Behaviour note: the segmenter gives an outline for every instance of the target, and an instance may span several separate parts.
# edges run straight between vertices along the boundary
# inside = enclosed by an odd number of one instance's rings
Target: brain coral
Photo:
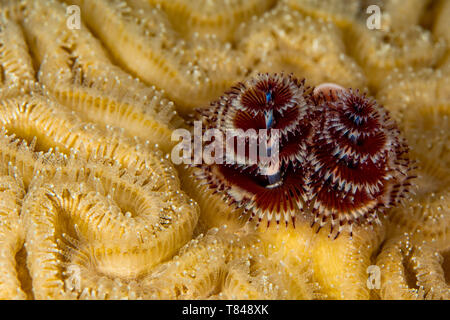
[[[0,299],[450,299],[450,120],[450,0],[373,0],[381,11],[379,28],[368,28],[367,0],[305,0],[0,0]],[[196,120],[206,129],[265,129],[281,138],[281,167],[250,165],[244,155],[244,165],[188,165],[170,162],[177,132],[194,133]],[[368,271],[379,267],[380,286],[371,286]]]

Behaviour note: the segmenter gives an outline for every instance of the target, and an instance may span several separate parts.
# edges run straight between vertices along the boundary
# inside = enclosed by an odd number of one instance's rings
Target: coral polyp
[[[209,187],[225,194],[225,200],[243,209],[242,214],[250,214],[250,221],[256,216],[259,223],[266,218],[268,227],[273,217],[278,225],[282,216],[286,225],[291,221],[295,227],[296,215],[303,214],[313,225],[318,225],[318,232],[326,223],[331,226],[330,233],[336,237],[345,229],[352,235],[352,224],[364,225],[379,222],[379,215],[386,209],[397,205],[409,190],[411,178],[407,145],[401,137],[396,125],[387,112],[373,100],[358,91],[348,90],[334,84],[323,84],[313,90],[292,76],[260,74],[258,76],[235,86],[211,106],[210,110],[202,112],[207,129],[213,128],[223,131],[241,129],[246,152],[243,163],[203,165],[199,178],[205,180]],[[251,130],[270,130],[270,137],[278,140],[278,154],[277,165],[260,158],[254,163],[249,160],[252,144],[258,144],[258,149],[272,149],[274,143],[265,144],[250,137]],[[223,152],[225,159],[234,158],[240,147],[229,147],[229,139]]]

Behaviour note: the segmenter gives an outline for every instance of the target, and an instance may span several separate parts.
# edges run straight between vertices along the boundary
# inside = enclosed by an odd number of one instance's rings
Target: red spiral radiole
[[[295,227],[296,216],[301,214],[320,230],[325,224],[330,226],[330,236],[337,237],[342,231],[348,231],[351,237],[353,225],[371,225],[379,221],[379,215],[389,207],[396,206],[409,190],[411,177],[407,146],[402,139],[394,121],[390,119],[388,112],[374,101],[357,91],[347,90],[335,84],[324,84],[312,90],[292,76],[261,74],[234,87],[202,113],[204,129],[217,129],[225,134],[230,129],[252,130],[267,129],[268,138],[276,136],[279,143],[279,165],[275,169],[259,158],[253,163],[247,154],[237,157],[237,148],[225,148],[231,143],[235,143],[237,139],[226,140],[223,149],[223,164],[201,164],[197,178],[223,197],[226,202],[242,209],[243,215],[248,214],[250,220],[256,217],[257,225],[266,218],[268,227],[273,218],[278,225],[283,217],[287,227],[290,220]],[[238,164],[225,162],[230,155],[242,161]],[[244,136],[246,153],[254,141]]]
[[[278,225],[283,218],[287,227],[290,220],[295,226],[295,219],[296,213],[303,208],[306,197],[305,193],[306,157],[315,122],[311,119],[309,96],[308,89],[304,87],[304,81],[300,81],[292,76],[261,74],[256,77],[234,87],[217,101],[212,104],[210,109],[202,112],[204,129],[216,128],[220,130],[226,135],[227,130],[267,130],[267,146],[270,146],[270,138],[275,137],[279,143],[278,154],[279,166],[271,171],[270,164],[258,157],[256,163],[250,163],[247,151],[253,141],[246,140],[246,154],[241,164],[229,163],[206,165],[200,165],[201,173],[196,176],[207,183],[212,189],[223,194],[226,201],[243,210],[243,215],[248,214],[251,221],[255,217],[258,225],[263,219],[267,219],[267,226],[274,219]],[[229,148],[228,152],[237,159],[236,148]],[[233,142],[237,145],[237,139],[226,141],[225,146]],[[258,141],[258,147],[264,148],[264,144]],[[224,158],[227,152],[224,147]]]
[[[314,144],[311,155],[311,166],[309,190],[310,197],[309,204],[313,218],[312,225],[318,225],[318,230],[328,223],[332,226],[330,233],[336,237],[344,230],[348,230],[351,237],[353,225],[379,223],[379,215],[392,206],[396,206],[405,195],[411,185],[410,180],[414,177],[409,174],[411,169],[408,156],[408,147],[401,137],[396,125],[384,108],[358,91],[333,88],[327,95],[325,88],[321,91],[316,91],[316,103],[321,111],[321,126],[314,134]]]

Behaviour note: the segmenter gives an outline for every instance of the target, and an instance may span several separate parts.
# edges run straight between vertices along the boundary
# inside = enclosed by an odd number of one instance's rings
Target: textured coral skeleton
[[[289,0],[194,0],[0,0],[0,299],[450,299],[450,120],[450,0],[373,0],[382,10],[381,30],[367,29],[367,0]],[[268,123],[283,129],[282,163],[295,163],[298,171],[285,167],[295,189],[281,191],[275,201],[267,202],[267,193],[249,200],[252,190],[245,190],[256,171],[248,169],[247,180],[232,179],[230,172],[236,168],[174,166],[170,161],[172,131],[178,128],[190,129],[191,114],[200,107],[205,126],[246,128]],[[329,165],[333,147],[343,142],[339,129],[347,114],[361,126],[352,133],[369,136],[380,152],[366,153],[364,159],[387,159],[387,174],[360,176],[367,192],[375,195],[379,186],[387,186],[385,195],[364,203],[364,209],[343,210],[342,220],[333,218],[333,209],[325,203],[341,204],[339,196],[350,184],[330,188],[324,195],[323,177],[343,181]],[[373,118],[381,119],[376,129],[352,115],[351,107],[358,101]],[[81,14],[81,30],[67,28],[67,5],[79,5]],[[371,290],[367,285],[367,267],[377,265],[381,271],[381,288]],[[261,112],[253,107],[262,101],[273,102],[275,112]],[[306,167],[300,165],[308,162],[319,169],[304,183]],[[317,132],[308,128],[323,117],[325,125]],[[275,176],[261,183],[266,187],[280,183]],[[299,205],[317,210],[310,216],[302,214]],[[374,223],[347,223],[350,216]],[[386,134],[388,144],[375,137],[380,130]],[[268,223],[246,222],[252,215]],[[221,188],[217,177],[231,178]],[[309,104],[315,104],[321,112],[310,112]],[[259,78],[262,92],[252,90]],[[238,101],[218,115],[230,101]],[[208,185],[213,177],[218,191]],[[410,164],[404,156],[408,144]],[[356,154],[345,150],[339,156]],[[340,86],[318,85],[331,82]]]

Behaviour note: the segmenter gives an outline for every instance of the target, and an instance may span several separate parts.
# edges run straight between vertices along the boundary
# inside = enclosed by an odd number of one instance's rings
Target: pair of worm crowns
[[[390,119],[388,112],[365,94],[333,84],[324,84],[315,88],[305,87],[305,81],[296,79],[293,75],[273,74],[258,74],[257,76],[233,87],[207,109],[203,109],[200,114],[205,129],[217,129],[224,133],[238,132],[227,139],[219,155],[224,159],[212,164],[201,164],[197,178],[224,197],[225,201],[242,210],[242,215],[252,220],[267,222],[268,227],[273,220],[278,224],[283,220],[286,227],[291,223],[295,228],[296,218],[300,213],[318,231],[327,224],[330,231],[329,236],[335,238],[344,231],[348,231],[351,238],[353,225],[372,225],[380,222],[379,215],[385,213],[386,209],[398,205],[411,188],[411,167],[408,155],[408,149],[394,121]],[[259,151],[256,161],[251,161],[250,150],[256,140],[249,135],[241,135],[250,129],[259,132],[264,129],[265,137],[257,141]],[[240,154],[236,142],[240,137],[244,143],[244,155]],[[225,161],[240,158],[239,162]],[[261,149],[267,151],[261,157]]]

